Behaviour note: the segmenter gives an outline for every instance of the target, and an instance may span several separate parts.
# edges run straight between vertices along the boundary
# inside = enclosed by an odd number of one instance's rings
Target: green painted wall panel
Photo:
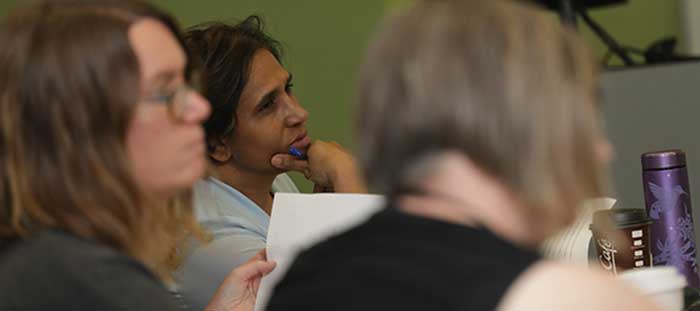
[[[651,43],[663,37],[680,35],[679,4],[677,0],[628,0],[628,4],[592,10],[590,15],[607,30],[622,45],[645,49]],[[591,45],[598,56],[605,55],[606,49],[587,27],[581,26],[583,35]]]
[[[313,137],[337,141],[352,148],[352,104],[355,95],[356,75],[366,43],[381,16],[387,11],[410,4],[412,0],[247,0],[151,0],[156,4],[172,13],[186,26],[212,20],[235,21],[255,12],[265,18],[270,34],[284,44],[286,50],[285,63],[295,77],[295,91],[301,103],[310,112],[309,131]],[[627,5],[596,10],[591,13],[609,32],[625,45],[644,47],[660,37],[679,34],[678,0],[630,0]],[[583,34],[593,47],[597,55],[601,56],[606,52],[601,43],[585,28]],[[4,16],[9,9],[22,1],[14,0],[0,0],[0,16]],[[307,192],[311,187],[298,174],[292,176]]]
[[[627,4],[605,7],[591,10],[590,14],[593,19],[603,26],[605,30],[615,38],[624,46],[630,46],[643,49],[653,42],[663,37],[670,36],[679,36],[680,31],[679,0],[627,0]],[[602,58],[607,50],[597,37],[579,20],[579,26],[585,39],[591,46],[596,55]],[[414,0],[385,0],[387,9],[390,10],[402,7],[412,2]]]

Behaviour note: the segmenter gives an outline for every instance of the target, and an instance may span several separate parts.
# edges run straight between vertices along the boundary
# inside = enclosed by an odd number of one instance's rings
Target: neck
[[[467,158],[461,155],[449,153],[440,157],[437,161],[433,172],[417,184],[422,194],[412,195],[405,195],[398,198],[397,204],[401,210],[415,215],[468,226],[483,226],[502,238],[514,244],[527,247],[535,247],[537,242],[529,228],[521,207],[508,190],[493,178],[485,174]]]
[[[273,173],[268,174],[252,172],[240,169],[229,164],[225,164],[214,168],[214,176],[243,194],[255,203],[270,216],[272,209],[272,195],[271,197],[272,184],[277,174]]]

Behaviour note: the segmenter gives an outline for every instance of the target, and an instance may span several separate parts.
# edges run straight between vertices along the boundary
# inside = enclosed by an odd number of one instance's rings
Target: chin
[[[188,180],[186,180],[187,187],[191,187],[199,180],[204,177],[207,167],[208,164],[206,159],[202,158],[197,164],[192,164],[197,166],[192,169],[192,176],[188,176]]]
[[[192,166],[184,170],[177,176],[173,176],[172,183],[170,186],[173,192],[179,193],[184,190],[188,190],[192,188],[196,182],[200,180],[205,175],[205,171],[207,166],[207,161],[203,158],[199,160],[192,164]]]

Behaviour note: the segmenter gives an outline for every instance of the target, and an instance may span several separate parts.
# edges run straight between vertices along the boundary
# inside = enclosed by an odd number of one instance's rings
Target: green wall
[[[613,6],[590,11],[592,18],[599,22],[607,31],[623,45],[645,49],[651,43],[663,37],[670,36],[680,36],[679,0],[628,0],[627,5]],[[586,39],[592,46],[597,55],[601,56],[605,54],[606,49],[587,27],[580,26]]]
[[[352,149],[351,129],[352,115],[351,103],[354,97],[355,73],[361,60],[364,47],[368,38],[385,9],[384,1],[368,0],[340,1],[336,0],[207,0],[194,1],[189,0],[152,0],[152,2],[175,15],[185,27],[206,21],[215,20],[234,22],[242,19],[251,14],[259,14],[265,19],[268,32],[283,43],[285,50],[284,62],[286,66],[294,75],[295,92],[300,102],[310,113],[308,125],[310,135],[315,138],[336,141]],[[0,16],[4,16],[9,9],[22,0],[0,0]],[[305,180],[301,174],[291,174],[303,191],[310,191],[312,185]]]
[[[309,131],[313,137],[328,140],[335,140],[352,149],[352,104],[357,70],[368,39],[380,18],[385,12],[409,3],[413,0],[355,0],[351,1],[331,0],[153,0],[151,1],[172,13],[186,26],[210,20],[235,21],[254,13],[262,15],[266,19],[268,31],[286,46],[285,64],[295,77],[295,91],[301,103],[310,112]],[[624,45],[643,47],[662,36],[677,35],[679,31],[678,0],[629,0],[627,5],[595,10],[591,15]],[[606,49],[584,28],[583,33],[598,55],[602,56]],[[4,16],[19,0],[0,0],[0,16]],[[301,185],[302,189],[308,191],[310,187],[299,174],[292,177]]]
[[[645,49],[651,43],[665,36],[680,36],[679,0],[627,0],[627,4],[621,5],[604,7],[591,10],[590,15],[596,21],[622,45]],[[584,38],[588,41],[596,55],[602,58],[607,50],[600,41],[579,18],[579,27],[582,31]],[[389,10],[407,5],[414,0],[385,0]],[[613,59],[615,63],[620,63],[618,59]]]

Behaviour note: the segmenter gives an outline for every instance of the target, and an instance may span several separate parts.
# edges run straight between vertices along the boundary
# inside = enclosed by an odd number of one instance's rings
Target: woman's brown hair
[[[372,42],[361,71],[358,122],[361,156],[367,178],[375,189],[394,197],[412,188],[412,171],[433,154],[450,150],[461,152],[487,173],[507,187],[522,203],[533,233],[541,237],[550,234],[571,220],[580,201],[585,198],[602,195],[604,190],[603,162],[596,149],[602,141],[596,110],[597,69],[589,52],[578,35],[536,9],[522,3],[500,0],[422,0],[386,22],[383,29]]]
[[[153,206],[139,190],[129,170],[125,150],[125,134],[140,95],[140,69],[128,37],[128,28],[138,19],[153,18],[167,26],[182,44],[178,28],[173,18],[144,2],[121,0],[106,1],[64,0],[60,1],[40,1],[17,11],[6,18],[0,26],[0,241],[28,237],[40,231],[50,229],[63,230],[84,238],[98,241],[139,259],[162,276],[167,275],[165,263],[172,259],[175,247],[195,228],[188,193],[164,206]]]

